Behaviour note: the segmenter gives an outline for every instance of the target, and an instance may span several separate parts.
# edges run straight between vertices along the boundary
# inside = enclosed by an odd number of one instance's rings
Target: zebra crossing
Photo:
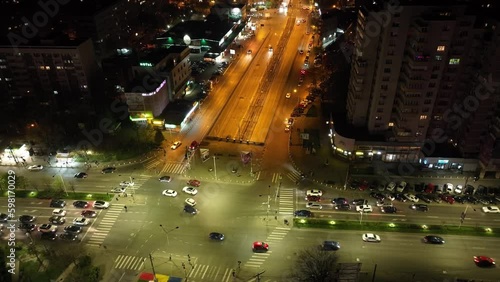
[[[258,268],[262,267],[261,266],[267,259],[272,253],[272,251],[268,251],[265,253],[253,253],[253,254],[249,259],[246,263],[245,261],[244,267]]]
[[[155,170],[155,173],[160,174],[164,173],[183,174],[187,166],[183,163],[173,162],[168,162],[164,163],[162,159],[152,159],[145,163],[144,166],[146,169]]]
[[[273,173],[272,179],[272,183],[280,183],[282,178],[281,174],[279,173]]]
[[[118,255],[114,262],[114,268],[119,269],[139,270],[143,269],[146,258],[144,257],[129,256],[123,255]]]
[[[295,189],[293,188],[280,188],[280,193],[278,209],[280,215],[293,215],[294,213],[294,205],[295,195],[294,197]]]
[[[295,183],[299,182],[302,179],[301,174],[301,173],[296,170],[292,170],[294,171],[288,171],[286,175],[287,177]]]
[[[104,241],[117,219],[119,215],[123,212],[124,208],[124,204],[114,204],[113,202],[107,210],[104,216],[99,223],[95,228],[89,239],[87,243],[90,246],[99,247]]]
[[[276,229],[270,234],[268,236],[266,240],[267,243],[278,243],[279,241],[283,240],[290,230],[292,228],[286,227],[276,227]]]
[[[232,275],[233,269],[215,266],[195,264],[191,270],[188,275],[189,281],[193,282],[200,281],[206,281],[229,282],[234,280]]]

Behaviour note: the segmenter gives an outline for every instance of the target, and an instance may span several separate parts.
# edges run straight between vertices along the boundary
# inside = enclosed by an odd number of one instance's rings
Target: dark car
[[[169,182],[171,181],[171,177],[169,176],[163,176],[159,178],[159,181],[162,182]]]
[[[466,185],[464,190],[463,194],[468,195],[472,195],[474,192],[475,188],[471,185]]]
[[[49,218],[49,221],[50,223],[60,225],[65,223],[66,221],[66,219],[64,217],[60,216],[53,216]]]
[[[463,196],[459,195],[461,196],[456,195],[455,197],[454,195],[454,200],[458,203],[463,204],[467,202],[467,200],[466,196]]]
[[[24,230],[28,232],[31,232],[35,230],[37,226],[35,224],[29,223],[22,223],[20,224],[19,224],[18,228],[22,230]]]
[[[467,195],[466,197],[465,195],[465,200],[470,203],[472,204],[476,204],[478,203],[478,199],[473,196],[469,195]],[[491,201],[490,202],[491,204]]]
[[[299,217],[311,217],[312,215],[312,213],[308,210],[298,210],[294,212],[294,216]]]
[[[3,213],[1,213],[0,216],[0,222],[7,222],[9,220],[9,216],[7,214]]]
[[[48,232],[46,233],[42,233],[41,235],[41,239],[44,240],[53,240],[57,239],[57,234],[54,232]]]
[[[64,232],[66,233],[61,234],[59,237],[61,240],[70,241],[76,241],[78,239],[78,235],[74,233]]]
[[[411,209],[419,211],[426,212],[428,211],[428,206],[424,204],[414,204],[410,205],[410,207]]]
[[[196,150],[194,149],[198,148],[199,145],[197,141],[192,141],[192,142],[189,147],[190,150]]]
[[[371,194],[370,192],[370,195],[371,197],[376,199],[382,201],[386,198],[385,197],[383,194],[379,193],[372,192]]]
[[[221,241],[223,241],[225,238],[224,234],[216,232],[213,232],[209,234],[209,238],[212,240]]]
[[[81,215],[84,217],[88,217],[92,218],[97,216],[97,213],[95,211],[91,210],[85,210],[81,212]]]
[[[50,207],[53,207],[62,208],[66,206],[66,202],[64,200],[58,199],[52,199],[50,203]]]
[[[184,209],[184,212],[194,215],[197,214],[197,210],[193,207],[189,205],[185,205],[183,211]]]
[[[69,225],[64,228],[64,231],[68,233],[74,233],[76,234],[81,233],[81,232],[83,228],[81,226],[73,225]]]
[[[89,203],[86,201],[76,201],[72,203],[75,208],[87,208],[89,207]]]
[[[355,205],[362,205],[366,204],[367,200],[363,199],[356,199],[352,201],[352,204]]]
[[[415,184],[415,192],[417,193],[421,193],[425,191],[426,186],[424,182]]]
[[[406,202],[407,200],[402,193],[397,193],[393,194],[393,195],[396,201],[397,200],[401,202]]]
[[[333,199],[332,200],[332,204],[337,205],[348,204],[348,200],[345,198],[335,198]]]
[[[474,256],[473,259],[475,263],[478,267],[491,267],[495,266],[495,262],[492,258],[484,256]]]
[[[416,197],[423,201],[427,203],[431,203],[432,201],[427,195],[423,194],[417,194]]]
[[[80,173],[76,173],[74,176],[74,178],[86,178],[88,177],[87,173],[83,172],[78,172]]]
[[[101,170],[102,174],[104,174],[115,173],[113,172],[117,169],[114,167],[108,167]]]
[[[348,204],[339,204],[341,205],[337,205],[336,204],[335,209],[340,210],[350,210],[350,205]]]
[[[426,236],[425,236],[423,240],[425,243],[436,244],[443,244],[445,243],[444,239],[438,236],[430,235]]]
[[[335,241],[324,241],[322,245],[321,244],[321,249],[324,250],[328,251],[331,250],[335,251],[340,249],[340,243]]]
[[[29,215],[21,215],[19,218],[19,222],[22,223],[32,223],[37,219],[33,216]]]
[[[397,208],[393,206],[382,206],[381,208],[381,212],[386,213],[395,213],[397,212]]]
[[[354,190],[359,188],[360,182],[356,180],[355,180],[351,181],[351,182],[349,187]]]

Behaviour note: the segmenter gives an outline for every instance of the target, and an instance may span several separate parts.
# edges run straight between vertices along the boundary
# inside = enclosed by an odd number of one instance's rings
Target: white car
[[[122,181],[120,184],[120,186],[125,186],[127,187],[134,186],[135,183],[130,181]]]
[[[390,182],[387,186],[387,190],[391,192],[396,188],[396,183],[394,182]]]
[[[195,195],[198,193],[197,189],[196,189],[192,187],[186,186],[181,190],[186,193],[194,196]]]
[[[169,176],[163,176],[159,178],[159,181],[162,182],[171,182],[172,178]]]
[[[419,197],[418,199],[415,195],[406,193],[406,194],[403,195],[404,197],[410,201],[414,202],[416,202],[414,203],[419,202]]]
[[[368,242],[381,242],[381,240],[380,236],[372,233],[366,233],[362,235],[362,237],[363,241]]]
[[[109,202],[99,200],[94,202],[93,207],[97,209],[105,209],[109,208],[110,204]]]
[[[78,217],[80,218],[76,218],[73,220],[73,224],[79,226],[85,226],[89,224],[90,222],[90,220],[83,217]]]
[[[186,204],[190,206],[194,206],[196,205],[196,201],[192,198],[187,198],[185,201]]]
[[[288,123],[286,126],[285,124],[285,132],[289,132],[291,127],[290,126]]]
[[[403,181],[398,184],[400,185],[398,185],[396,190],[398,191],[396,192],[401,192],[399,193],[403,192],[407,185],[408,184],[404,181]]]
[[[124,186],[120,187],[117,187],[113,189],[111,189],[111,192],[116,193],[122,193],[126,192],[127,187],[123,187]]]
[[[39,232],[43,233],[47,233],[56,232],[58,228],[57,227],[50,224],[42,224],[38,229]]]
[[[53,216],[60,216],[64,217],[67,213],[65,210],[61,209],[54,209],[52,213]]]
[[[483,212],[488,213],[500,213],[500,209],[496,206],[484,206],[486,207],[482,207]]]
[[[395,196],[392,194],[387,194],[385,195],[386,199],[387,199],[391,201],[394,201],[395,200]]]
[[[455,188],[455,194],[461,194],[463,190],[463,185],[457,185]]]
[[[453,193],[454,189],[453,190],[454,186],[454,185],[450,183],[445,183],[447,184],[444,184],[445,193],[451,193],[449,194]]]
[[[286,96],[285,96],[288,100],[291,96],[291,93],[286,93]]]
[[[356,211],[358,212],[369,213],[373,212],[373,209],[371,205],[360,205],[356,206]]]
[[[310,189],[312,190],[307,190],[306,192],[306,196],[317,196],[321,197],[323,194],[324,193],[320,190],[316,189]]]
[[[43,168],[43,166],[41,165],[31,165],[33,166],[29,166],[28,169],[29,170],[34,171],[38,170],[42,170]]]
[[[175,141],[171,147],[172,150],[174,150],[178,148],[183,143],[180,141],[176,141],[176,143]]]
[[[169,190],[164,190],[162,193],[162,195],[169,197],[175,197],[177,196],[177,192],[175,190],[167,189]]]
[[[318,203],[312,202],[310,202],[306,204],[306,208],[313,209],[322,209],[322,205]]]

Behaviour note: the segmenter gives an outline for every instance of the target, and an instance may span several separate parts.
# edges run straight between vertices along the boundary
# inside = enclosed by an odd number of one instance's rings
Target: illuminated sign
[[[151,67],[154,65],[152,63],[146,62],[140,62],[139,65],[143,67]]]

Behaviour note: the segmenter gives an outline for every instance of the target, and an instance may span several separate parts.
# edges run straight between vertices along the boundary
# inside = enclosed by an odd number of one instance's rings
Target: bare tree
[[[292,281],[305,282],[331,282],[336,281],[336,273],[338,257],[334,251],[325,251],[318,247],[311,247],[298,252],[297,256],[292,268],[290,276]]]

